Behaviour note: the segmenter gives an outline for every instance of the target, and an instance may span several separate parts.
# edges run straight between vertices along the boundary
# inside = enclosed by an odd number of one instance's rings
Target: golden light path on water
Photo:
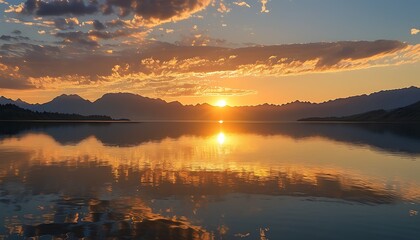
[[[86,161],[98,161],[113,168],[116,175],[122,165],[141,169],[142,168],[161,169],[165,171],[191,172],[198,171],[234,172],[249,173],[256,177],[263,178],[269,178],[278,172],[287,173],[292,179],[297,173],[301,177],[316,184],[319,175],[337,177],[343,180],[363,185],[367,184],[370,188],[395,191],[405,199],[418,199],[420,195],[420,176],[409,159],[396,161],[397,156],[384,154],[368,148],[347,146],[320,137],[298,140],[283,136],[272,136],[266,137],[250,134],[237,134],[225,130],[217,132],[211,136],[183,136],[177,139],[167,138],[160,141],[150,141],[137,146],[128,146],[122,147],[105,145],[93,136],[86,138],[80,142],[67,145],[61,145],[48,135],[31,133],[20,137],[14,137],[3,140],[0,146],[0,150],[15,151],[23,151],[28,156],[29,164],[45,166],[62,162],[73,165]],[[19,173],[19,163],[15,163],[9,168],[4,168],[0,174],[0,178],[13,168]],[[405,175],[398,175],[395,169],[399,169]]]
[[[138,229],[147,229],[164,239],[181,234],[192,234],[188,239],[216,239],[228,233],[263,238],[267,235],[265,225],[259,225],[260,230],[250,229],[245,232],[228,232],[232,227],[219,222],[216,227],[209,227],[206,213],[212,204],[223,204],[222,198],[230,204],[240,202],[241,198],[230,196],[240,194],[270,199],[271,205],[279,207],[274,197],[291,197],[311,199],[319,198],[348,203],[350,207],[356,204],[393,206],[402,202],[412,204],[420,202],[419,154],[396,154],[380,150],[370,145],[345,143],[316,134],[306,137],[276,133],[263,134],[250,131],[241,131],[226,123],[215,123],[201,126],[209,128],[178,134],[164,134],[159,137],[148,136],[146,131],[152,125],[114,125],[111,136],[103,132],[112,126],[88,126],[47,128],[41,131],[30,131],[4,137],[0,141],[0,178],[1,191],[10,193],[11,203],[19,196],[27,195],[36,208],[24,207],[21,216],[9,208],[3,210],[10,211],[3,220],[8,230],[22,236],[27,234],[27,227],[39,228],[43,224],[56,224],[62,207],[70,206],[65,220],[80,223],[96,223],[96,212],[105,213],[111,209],[119,214],[119,221],[133,222],[131,229],[136,236]],[[415,205],[407,205],[409,209],[403,209],[404,216],[416,216],[418,210]],[[87,206],[87,210],[80,209],[72,213],[74,205]],[[298,211],[296,216],[301,216],[303,222],[307,216]],[[140,128],[140,135],[132,134],[136,127]],[[156,131],[165,129],[159,124]],[[256,206],[247,205],[250,211]],[[127,127],[126,132],[117,127]],[[55,201],[45,201],[48,196]],[[176,233],[168,229],[178,229]],[[229,204],[227,209],[234,209]]]

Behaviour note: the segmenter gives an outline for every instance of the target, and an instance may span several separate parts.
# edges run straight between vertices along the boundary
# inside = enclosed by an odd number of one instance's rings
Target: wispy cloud
[[[27,78],[19,73],[19,68],[17,67],[11,67],[0,63],[0,89],[32,89],[36,87],[30,83]]]
[[[69,18],[60,18],[62,17],[54,19],[54,24],[57,29],[64,30],[73,29],[80,24],[79,20],[75,17]]]
[[[137,49],[131,48],[124,50],[109,51],[103,47],[88,49],[82,52],[75,50],[73,44],[61,47],[43,46],[24,43],[16,43],[4,44],[0,50],[3,56],[0,60],[2,68],[2,81],[0,87],[29,87],[47,89],[55,88],[59,89],[70,88],[101,89],[105,92],[111,89],[120,90],[130,89],[139,93],[145,92],[163,96],[236,95],[252,94],[256,91],[245,89],[235,89],[223,87],[223,80],[230,78],[275,77],[300,74],[345,71],[375,67],[397,65],[416,62],[420,61],[420,45],[409,45],[396,41],[370,41],[279,45],[238,48],[192,46],[182,46],[159,42],[150,42]],[[70,41],[91,40],[85,33],[67,32],[67,34],[61,33],[62,37]],[[17,85],[11,84],[14,78]],[[109,37],[99,35],[95,37]]]
[[[419,33],[420,33],[420,29],[412,28],[411,31],[411,35],[415,35]]]
[[[235,2],[232,3],[238,6],[251,8],[249,7],[251,7],[247,2],[243,1],[237,1]]]
[[[20,3],[22,4],[14,5],[9,5],[8,9],[7,9],[3,12],[8,13],[22,13],[25,5],[23,4],[25,3]]]
[[[30,39],[28,37],[20,36],[15,36],[5,35],[1,35],[0,38],[0,40],[5,41],[26,41]]]
[[[217,9],[218,12],[223,13],[227,13],[231,11],[231,10],[226,4],[223,0],[219,0],[219,5]]]
[[[261,11],[263,13],[268,13],[269,11],[267,7],[268,0],[260,0],[261,4],[262,4]]]

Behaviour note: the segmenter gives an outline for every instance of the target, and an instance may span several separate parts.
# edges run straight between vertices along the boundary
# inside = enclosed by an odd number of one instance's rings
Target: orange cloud
[[[218,12],[222,13],[226,13],[230,12],[231,9],[225,4],[223,0],[220,0],[219,5],[219,7],[217,9]]]
[[[244,1],[237,1],[235,2],[232,3],[238,6],[251,8],[249,7],[252,7],[247,3]]]
[[[24,3],[20,3],[22,4],[14,5],[9,5],[8,9],[7,9],[3,12],[8,13],[21,13],[23,11],[24,7]]]
[[[266,6],[268,2],[268,0],[260,0],[260,1],[262,5],[261,12],[263,13],[267,13],[270,11],[266,8],[268,7]]]
[[[411,35],[415,35],[419,33],[420,33],[420,29],[412,28],[411,31]]]
[[[13,44],[4,44],[1,49],[9,54],[0,59],[3,77],[0,81],[0,88],[21,88],[26,87],[50,89],[80,88],[101,90],[105,92],[111,89],[115,91],[132,91],[153,94],[160,96],[203,96],[226,95],[243,95],[256,93],[251,89],[234,89],[223,87],[223,79],[232,78],[261,77],[276,77],[301,74],[344,71],[419,62],[420,58],[420,45],[409,45],[396,41],[381,40],[372,42],[363,41],[353,42],[319,43],[264,46],[239,48],[231,48],[175,45],[167,43],[151,42],[143,44],[141,49],[132,49],[122,50],[103,48],[86,49],[82,52],[76,52],[72,45],[61,47],[43,46],[19,43]]]
[[[30,89],[35,87],[29,82],[27,80],[19,71],[19,67],[15,66],[8,66],[0,62],[0,89]]]

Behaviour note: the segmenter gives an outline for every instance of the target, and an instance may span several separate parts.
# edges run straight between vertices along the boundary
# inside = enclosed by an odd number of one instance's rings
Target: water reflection
[[[376,124],[372,123],[362,124],[352,124],[294,123],[226,123],[221,124],[192,122],[186,123],[67,123],[12,123],[0,122],[0,139],[5,137],[37,132],[46,134],[52,137],[61,144],[76,144],[91,136],[93,136],[106,145],[113,146],[136,146],[149,141],[158,141],[168,138],[178,139],[182,136],[211,136],[223,129],[227,130],[231,133],[244,134],[254,134],[262,136],[274,136],[278,135],[290,137],[296,140],[317,137],[321,137],[340,142],[371,147],[388,152],[398,153],[407,155],[411,154],[420,155],[420,124]]]
[[[160,239],[214,239],[213,235],[200,227],[191,225],[186,219],[180,218],[181,219],[163,217],[159,214],[153,213],[151,209],[138,199],[126,198],[115,200],[103,200],[83,198],[71,198],[66,197],[54,201],[54,206],[45,206],[55,208],[53,212],[44,211],[44,206],[40,206],[40,212],[46,212],[38,219],[34,215],[26,216],[24,220],[27,224],[22,224],[17,221],[11,221],[6,225],[10,233],[27,238],[49,235],[54,237],[75,239],[82,238],[105,239],[113,238]]]
[[[297,239],[307,239],[314,230],[323,240],[333,232],[345,233],[342,239],[362,239],[357,234],[375,239],[367,226],[372,220],[389,227],[384,230],[385,238],[398,233],[401,239],[417,239],[420,235],[420,220],[416,214],[420,200],[419,152],[420,135],[416,125],[276,124],[181,123],[49,124],[15,124],[1,123],[0,142],[0,237],[21,238],[47,235],[62,238],[90,238],[94,239],[117,238],[160,239],[225,239],[246,238],[276,239],[280,236]],[[353,232],[357,224],[363,231]],[[307,231],[297,232],[303,226]],[[312,218],[324,220],[313,222]]]

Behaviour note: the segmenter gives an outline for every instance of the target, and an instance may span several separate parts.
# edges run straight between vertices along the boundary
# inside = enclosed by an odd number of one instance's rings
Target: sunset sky
[[[0,95],[14,99],[20,98],[31,103],[42,103],[62,94],[77,94],[92,101],[109,92],[128,92],[190,104],[207,102],[213,104],[223,99],[230,105],[253,105],[267,102],[279,104],[297,100],[318,102],[376,91],[414,86],[420,87],[420,0],[414,0],[250,0],[79,0],[57,1],[25,0],[0,0],[0,76]]]

